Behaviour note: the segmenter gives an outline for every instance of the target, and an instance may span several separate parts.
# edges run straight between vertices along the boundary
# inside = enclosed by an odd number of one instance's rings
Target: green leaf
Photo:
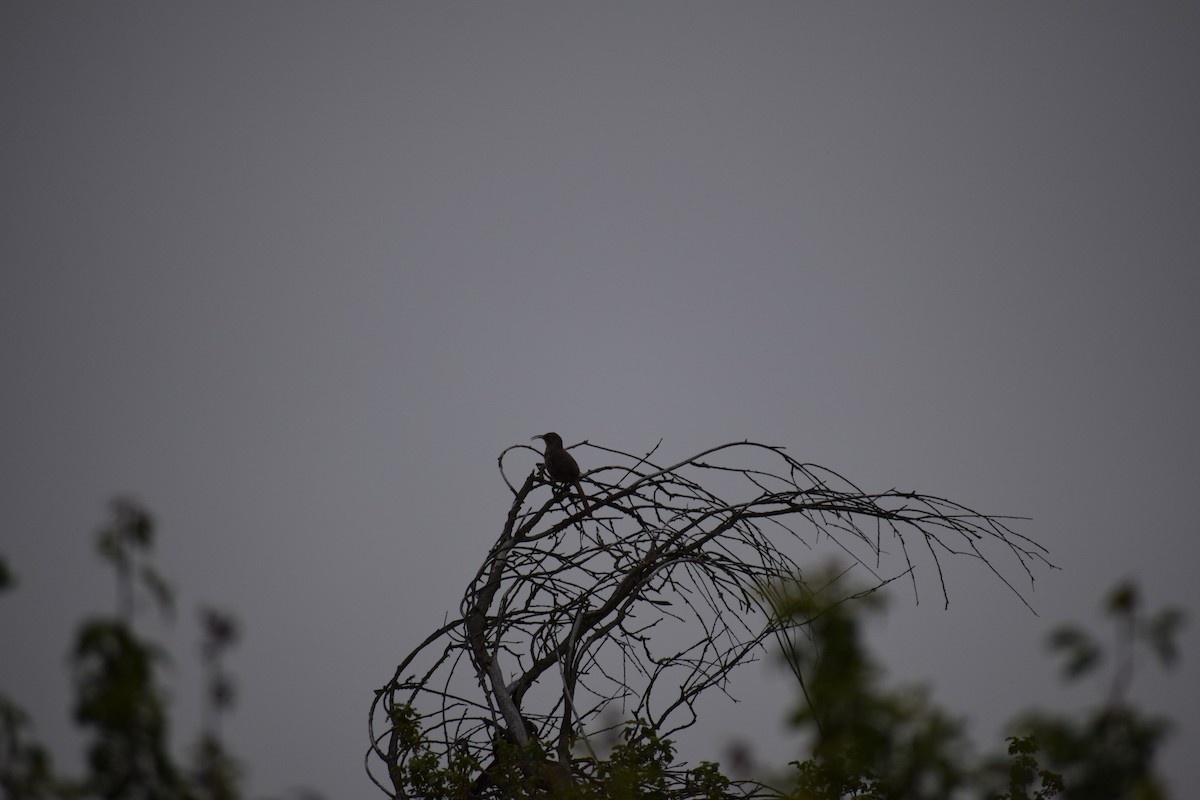
[[[1052,650],[1062,651],[1065,659],[1063,667],[1064,676],[1068,679],[1075,679],[1094,669],[1102,660],[1102,650],[1091,636],[1077,627],[1068,625],[1057,628],[1050,634],[1049,645]]]
[[[1167,608],[1150,619],[1146,628],[1145,635],[1151,647],[1164,666],[1172,666],[1178,657],[1177,637],[1185,621],[1185,616],[1182,610],[1175,608]]]
[[[1112,616],[1128,616],[1135,612],[1140,603],[1140,592],[1137,585],[1133,581],[1127,580],[1118,584],[1110,593],[1107,599],[1107,609]]]

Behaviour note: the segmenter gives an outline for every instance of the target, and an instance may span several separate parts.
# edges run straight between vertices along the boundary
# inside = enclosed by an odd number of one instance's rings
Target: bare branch
[[[729,692],[734,668],[762,656],[770,640],[793,635],[779,622],[776,587],[803,578],[797,558],[825,549],[839,553],[872,576],[875,587],[905,576],[919,599],[919,576],[930,570],[946,604],[950,601],[943,570],[948,556],[980,561],[1028,606],[1009,574],[1016,567],[1032,585],[1037,567],[1053,568],[1040,545],[1010,528],[1015,518],[982,514],[944,498],[903,491],[867,492],[832,470],[792,459],[782,448],[746,441],[720,445],[664,468],[651,460],[662,442],[641,456],[586,443],[577,447],[615,462],[582,475],[589,488],[587,503],[545,481],[535,468],[519,484],[509,477],[509,463],[538,453],[525,445],[507,448],[498,459],[501,476],[514,495],[501,532],[464,594],[458,619],[446,622],[403,660],[371,704],[367,766],[374,782],[393,798],[412,797],[417,767],[430,762],[475,771],[480,797],[487,795],[486,773],[502,740],[524,747],[546,741],[559,778],[585,783],[596,776],[598,763],[586,736],[610,725],[599,717],[619,705],[626,720],[641,720],[637,735],[665,737],[697,722],[696,701],[710,691]],[[766,786],[744,781],[736,786],[743,797],[771,796]],[[527,763],[525,775],[547,775]]]

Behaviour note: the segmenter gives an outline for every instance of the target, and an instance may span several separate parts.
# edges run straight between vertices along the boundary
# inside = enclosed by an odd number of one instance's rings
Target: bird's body
[[[546,472],[551,481],[572,484],[576,487],[582,499],[587,500],[587,496],[581,485],[581,470],[572,455],[564,448],[561,436],[553,432],[531,437],[543,440],[545,445],[544,462]]]

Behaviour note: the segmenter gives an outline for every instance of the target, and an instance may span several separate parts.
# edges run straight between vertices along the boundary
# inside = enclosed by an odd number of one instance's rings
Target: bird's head
[[[550,432],[534,436],[530,439],[542,439],[548,447],[562,447],[563,441],[560,435],[554,432]]]

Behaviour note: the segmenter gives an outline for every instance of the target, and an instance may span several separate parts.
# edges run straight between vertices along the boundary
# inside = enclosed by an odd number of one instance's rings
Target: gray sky
[[[872,642],[895,680],[932,680],[936,699],[973,717],[983,746],[998,745],[999,724],[1032,700],[1066,708],[1101,697],[1102,686],[1064,693],[1042,648],[1046,631],[1063,620],[1097,622],[1101,594],[1126,575],[1142,580],[1148,602],[1189,608],[1183,669],[1164,675],[1143,664],[1134,697],[1180,721],[1165,764],[1179,787],[1199,783],[1198,747],[1196,524],[1200,211],[1200,9],[1191,3],[718,4],[689,3],[0,4],[0,375],[1,545],[22,583],[0,603],[1,687],[28,704],[44,737],[60,748],[70,741],[64,653],[78,615],[112,604],[112,583],[90,551],[110,496],[131,492],[158,513],[161,567],[182,589],[184,620],[171,631],[182,742],[196,735],[193,607],[204,600],[238,612],[248,637],[231,660],[243,698],[226,731],[259,794],[305,783],[334,797],[376,797],[362,773],[366,707],[402,655],[444,618],[499,531],[508,502],[494,465],[499,450],[546,430],[633,451],[663,439],[664,461],[736,438],[767,440],[875,489],[917,488],[993,512],[1033,516],[1020,530],[1046,544],[1063,571],[1038,575],[1032,616],[977,564],[951,564],[952,607],[902,593]],[[798,752],[774,740],[781,715],[777,669],[748,667],[740,705],[713,718],[698,739],[716,755],[731,737],[752,738],[781,764]]]

